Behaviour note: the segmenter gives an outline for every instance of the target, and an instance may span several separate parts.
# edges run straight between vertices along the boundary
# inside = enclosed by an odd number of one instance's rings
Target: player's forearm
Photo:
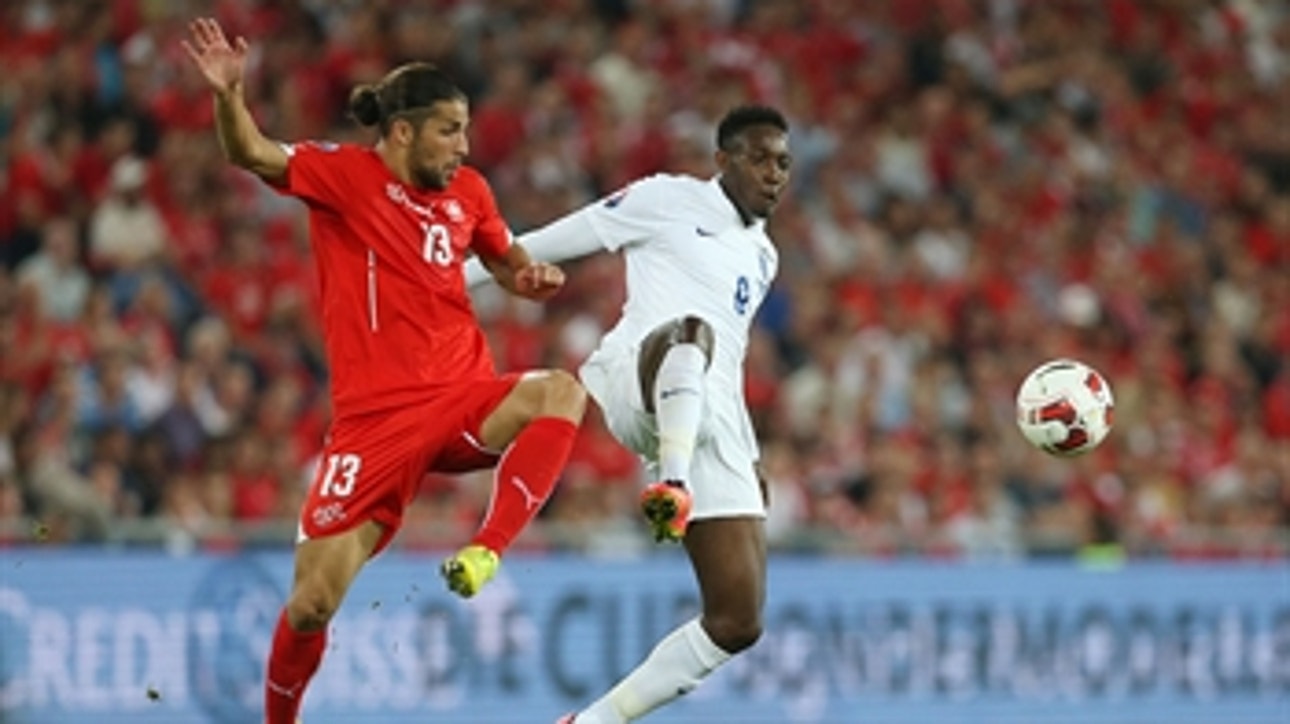
[[[539,229],[519,237],[513,246],[527,253],[524,260],[553,263],[588,255],[603,250],[603,246],[599,240],[590,222],[578,211]],[[463,272],[466,286],[471,289],[493,279],[506,290],[513,290],[513,272],[519,267],[506,258],[484,260],[477,257],[466,261]]]
[[[554,263],[589,255],[605,249],[585,211],[579,211],[565,216],[545,226],[520,236],[517,241],[528,253],[533,260]]]
[[[223,93],[215,93],[215,125],[220,144],[226,158],[232,163],[267,179],[277,179],[285,173],[287,158],[282,148],[265,137],[259,130],[238,87]]]
[[[483,281],[490,278],[496,281],[499,286],[513,294],[517,293],[517,287],[515,277],[517,271],[522,265],[521,260],[516,257],[515,251],[523,252],[522,248],[514,246],[506,257],[486,258],[477,257],[467,262],[466,274],[468,287],[477,285]],[[472,263],[479,265],[480,272],[473,274],[470,267]],[[480,279],[472,284],[472,277]],[[527,261],[528,257],[525,253],[522,260]]]
[[[515,273],[530,259],[521,246],[512,245],[506,256],[487,258],[476,256],[467,260],[463,266],[463,274],[466,287],[471,288],[479,286],[491,279],[508,292],[516,293]],[[522,258],[516,254],[523,254]]]

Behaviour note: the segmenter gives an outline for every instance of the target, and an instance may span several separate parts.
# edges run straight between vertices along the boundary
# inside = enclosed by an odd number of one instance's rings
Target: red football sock
[[[480,530],[471,542],[502,554],[527,524],[532,520],[549,497],[568,458],[577,432],[577,425],[563,418],[545,417],[534,420],[522,430],[503,455],[496,469],[492,499]]]
[[[327,636],[325,628],[315,632],[297,632],[289,625],[284,608],[277,623],[268,664],[265,692],[266,724],[295,724],[307,685],[319,666],[325,649]]]

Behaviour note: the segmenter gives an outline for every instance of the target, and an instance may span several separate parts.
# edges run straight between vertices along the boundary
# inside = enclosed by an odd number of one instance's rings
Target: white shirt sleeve
[[[677,202],[673,178],[665,175],[655,175],[637,181],[585,208],[579,213],[584,213],[604,248],[614,252],[623,247],[643,242],[658,235],[659,224],[667,222],[669,215],[673,214]]]
[[[585,256],[604,249],[586,215],[587,207],[559,219],[541,228],[518,237],[514,242],[524,248],[533,260],[552,263]],[[465,263],[463,271],[467,288],[474,287],[494,278],[478,258],[474,256]]]
[[[671,178],[663,175],[655,175],[636,181],[621,189],[539,229],[524,234],[518,239],[535,259],[552,262],[575,258],[602,250],[616,251],[623,247],[643,242],[658,234],[659,224],[666,221],[675,204],[668,200],[674,196]]]
[[[657,233],[657,224],[664,216],[659,212],[668,208],[666,201],[667,187],[666,177],[654,176],[636,182],[614,193],[535,230],[521,235],[515,240],[537,261],[553,263],[586,256],[603,250],[616,251],[622,247],[641,242]],[[472,258],[463,267],[467,287],[473,287],[492,279],[491,275],[478,259]]]
[[[473,288],[493,279],[492,275],[488,271],[483,265],[477,257],[472,257],[466,261],[463,267],[463,274],[467,288]]]
[[[535,261],[557,262],[589,255],[607,248],[603,243],[590,219],[590,213],[594,205],[582,208],[547,225],[519,236],[516,242],[522,245]]]

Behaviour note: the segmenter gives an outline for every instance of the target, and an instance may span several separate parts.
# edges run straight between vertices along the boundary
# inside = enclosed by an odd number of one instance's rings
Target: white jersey
[[[635,354],[644,338],[660,325],[686,315],[697,315],[714,329],[715,354],[708,372],[707,402],[714,441],[724,456],[750,462],[758,458],[756,440],[744,399],[744,363],[752,320],[768,291],[778,269],[778,253],[768,237],[761,219],[747,225],[716,179],[708,181],[680,175],[657,175],[640,180],[581,211],[604,249],[622,252],[625,260],[627,297],[621,318],[586,363],[592,365],[605,358]]]

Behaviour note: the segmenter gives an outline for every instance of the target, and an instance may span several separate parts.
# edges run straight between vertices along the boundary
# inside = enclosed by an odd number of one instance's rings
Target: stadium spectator
[[[90,221],[90,259],[95,266],[107,272],[127,273],[136,271],[146,263],[157,259],[165,250],[167,242],[164,225],[160,213],[145,193],[148,171],[145,161],[132,157],[123,157],[114,164],[111,171],[108,194],[95,208]]]
[[[58,217],[47,222],[42,230],[40,250],[18,263],[16,271],[17,284],[33,284],[40,296],[42,310],[49,319],[58,323],[69,323],[80,317],[89,296],[92,278],[81,265],[77,224],[67,217]]]
[[[407,23],[412,3],[285,5],[255,0],[217,5],[237,32],[273,39],[247,81],[250,104],[281,128],[346,140],[360,137],[333,114],[347,88],[414,54],[451,67],[473,97],[486,171],[515,230],[537,227],[651,169],[710,173],[706,131],[724,109],[747,100],[788,108],[797,159],[793,192],[773,223],[783,251],[780,281],[766,302],[750,355],[748,401],[765,439],[804,496],[800,524],[817,534],[781,537],[857,551],[1071,552],[1088,539],[1110,539],[1141,555],[1254,555],[1244,532],[1272,528],[1284,551],[1290,512],[1290,285],[1285,282],[1290,256],[1290,13],[1283,4],[1220,0],[1073,2],[1069,0],[560,3],[560,17],[527,3],[436,3],[442,23]],[[21,0],[0,4],[0,169],[0,378],[24,390],[27,428],[64,443],[72,471],[88,471],[87,440],[64,429],[69,370],[89,361],[103,336],[166,327],[177,373],[165,372],[159,331],[127,354],[128,390],[148,372],[145,419],[174,386],[159,424],[185,471],[164,481],[159,514],[195,531],[213,531],[230,515],[204,457],[258,421],[249,401],[291,376],[300,390],[298,427],[269,424],[265,445],[307,467],[328,415],[315,312],[317,284],[303,260],[300,211],[224,171],[210,133],[210,103],[178,65],[176,9],[126,1],[88,6]],[[1018,380],[1044,357],[1074,355],[1102,368],[1117,394],[1116,430],[1087,460],[1057,462],[1029,449],[1012,428],[1010,399]],[[545,311],[478,298],[504,368],[541,361],[571,370],[612,320],[621,291],[604,261],[588,260]],[[114,237],[147,271],[122,275],[96,249],[95,220],[121,204],[114,178],[159,216],[143,237]],[[467,478],[426,487],[431,512],[468,519],[484,504]],[[599,490],[566,514],[583,530],[626,481],[594,465]],[[892,477],[891,440],[913,451],[912,483],[899,494],[872,484]],[[77,279],[88,273],[88,292],[54,291],[50,277]],[[948,460],[977,461],[961,482],[945,478]],[[589,414],[580,446],[595,451],[596,422]],[[158,302],[144,276],[163,279],[169,300]],[[26,517],[43,515],[32,496],[20,495]]]

